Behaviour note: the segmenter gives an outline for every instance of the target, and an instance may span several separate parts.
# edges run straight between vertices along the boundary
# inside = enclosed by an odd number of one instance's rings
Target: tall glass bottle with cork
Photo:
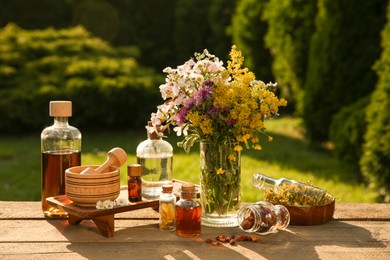
[[[42,191],[41,196],[42,209],[46,217],[66,218],[68,214],[57,208],[49,206],[46,202],[46,198],[49,197],[65,194],[65,169],[72,167],[81,165],[81,143],[82,137],[80,131],[76,128],[69,125],[68,118],[72,116],[72,103],[69,101],[51,101],[49,106],[50,110],[50,116],[54,118],[54,124],[44,129],[41,134],[41,168],[42,172],[41,187]]]
[[[141,177],[142,181],[142,195],[146,198],[158,198],[161,194],[163,184],[164,185],[171,184],[173,176],[173,147],[166,141],[162,139],[162,133],[160,128],[158,128],[159,133],[153,132],[154,133],[147,132],[148,139],[140,143],[136,149],[137,161],[142,167],[142,173]],[[152,123],[148,121],[148,126],[150,127]]]

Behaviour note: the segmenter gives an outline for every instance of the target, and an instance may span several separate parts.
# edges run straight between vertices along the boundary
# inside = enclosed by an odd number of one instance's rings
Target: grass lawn
[[[357,181],[357,173],[351,172],[334,158],[328,152],[311,148],[303,137],[299,118],[285,117],[267,121],[268,132],[273,136],[274,142],[263,141],[263,150],[259,151],[246,150],[242,151],[242,200],[248,202],[263,200],[262,192],[251,188],[251,180],[253,173],[260,172],[275,178],[285,177],[305,182],[310,181],[315,185],[326,189],[340,202],[373,203],[375,194]],[[40,200],[40,132],[33,135],[0,137],[0,200],[20,200],[35,201]],[[83,136],[82,165],[100,164],[105,161],[107,151],[114,147],[121,147],[127,151],[128,155],[127,164],[136,163],[135,151],[138,144],[146,138],[146,133],[143,128],[138,131],[90,133],[86,133],[81,129]],[[174,146],[174,178],[192,182],[199,183],[199,151],[197,145],[188,155],[175,145],[179,139],[172,132],[167,140]],[[121,181],[124,186],[127,182],[127,173],[125,165],[121,169]]]

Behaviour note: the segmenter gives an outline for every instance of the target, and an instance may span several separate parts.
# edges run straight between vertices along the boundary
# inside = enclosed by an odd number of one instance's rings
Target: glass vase
[[[240,207],[241,197],[241,189],[240,185],[241,177],[241,160],[239,152],[234,151],[234,144],[225,144],[200,142],[200,167],[201,171],[200,178],[201,189],[200,196],[200,200],[202,207],[202,225],[213,227],[233,227],[238,226],[237,217],[237,213]]]

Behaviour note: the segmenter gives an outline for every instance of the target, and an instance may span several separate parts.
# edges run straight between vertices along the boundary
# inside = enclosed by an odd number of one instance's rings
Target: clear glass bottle
[[[327,201],[328,199],[327,195],[327,191],[316,187],[289,179],[285,178],[275,179],[272,178],[259,173],[253,174],[252,184],[255,188],[263,190],[267,189],[271,190],[276,194],[283,192],[283,189],[291,194],[294,193],[304,196],[311,198],[309,199],[315,201],[321,205],[322,201]]]
[[[182,237],[194,237],[201,234],[201,212],[202,212],[200,203],[196,200],[197,194],[196,190],[195,185],[191,184],[182,184],[180,192],[180,200],[176,204],[176,235]]]
[[[80,131],[76,128],[68,124],[68,117],[72,117],[72,103],[69,101],[51,101],[49,106],[50,112],[50,116],[54,118],[54,124],[44,129],[41,134],[41,153],[42,157],[41,164],[42,175],[41,180],[41,200],[43,212],[46,217],[67,218],[67,213],[57,208],[50,206],[46,203],[46,198],[49,197],[65,194],[65,169],[72,167],[81,165],[81,143],[82,137]]]
[[[176,198],[174,194],[173,193],[173,185],[163,185],[162,188],[162,194],[160,195],[159,202],[159,214],[160,212],[159,221],[159,226],[160,230],[165,230],[174,231],[176,227],[175,219],[176,217],[175,206],[176,202]]]
[[[135,202],[142,201],[142,194],[141,173],[141,165],[137,164],[132,164],[127,167],[129,179],[128,180],[128,198],[130,202]]]
[[[255,232],[259,234],[264,235],[272,233],[275,233],[279,230],[285,229],[289,225],[290,219],[290,215],[288,209],[282,205],[274,205],[268,202],[257,202],[257,203],[250,205],[245,206],[240,209],[237,215],[238,222],[241,229],[247,232]]]
[[[173,147],[158,134],[154,132],[151,133],[147,132],[148,139],[140,143],[136,149],[137,161],[142,167],[142,195],[146,198],[158,198],[161,194],[161,190],[163,185],[172,183],[173,173]],[[151,122],[148,122],[149,126],[151,126]]]

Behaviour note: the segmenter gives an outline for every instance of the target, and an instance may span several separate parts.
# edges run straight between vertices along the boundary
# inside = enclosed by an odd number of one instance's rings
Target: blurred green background
[[[70,122],[83,132],[83,164],[98,163],[105,159],[105,152],[114,146],[124,146],[129,154],[129,161],[134,160],[136,145],[145,138],[144,126],[157,105],[163,102],[157,88],[165,81],[161,70],[167,66],[176,67],[206,48],[226,62],[232,43],[244,53],[246,67],[254,71],[258,80],[278,82],[281,96],[287,99],[290,104],[281,112],[282,118],[271,121],[267,127],[275,141],[266,145],[262,152],[245,151],[243,155],[243,174],[248,180],[253,172],[261,171],[277,178],[286,177],[306,181],[310,179],[315,184],[335,192],[340,201],[369,202],[389,202],[390,172],[390,9],[388,0],[240,0],[236,1],[224,0],[110,0],[0,0],[0,166],[0,200],[39,200],[40,186],[39,132],[52,122],[48,115],[49,100],[65,99],[72,100],[74,115]],[[198,182],[198,155],[194,153],[188,155],[176,148],[174,165],[175,177]],[[244,200],[258,200],[257,196],[244,179]],[[176,147],[177,138],[171,135],[167,139]]]

